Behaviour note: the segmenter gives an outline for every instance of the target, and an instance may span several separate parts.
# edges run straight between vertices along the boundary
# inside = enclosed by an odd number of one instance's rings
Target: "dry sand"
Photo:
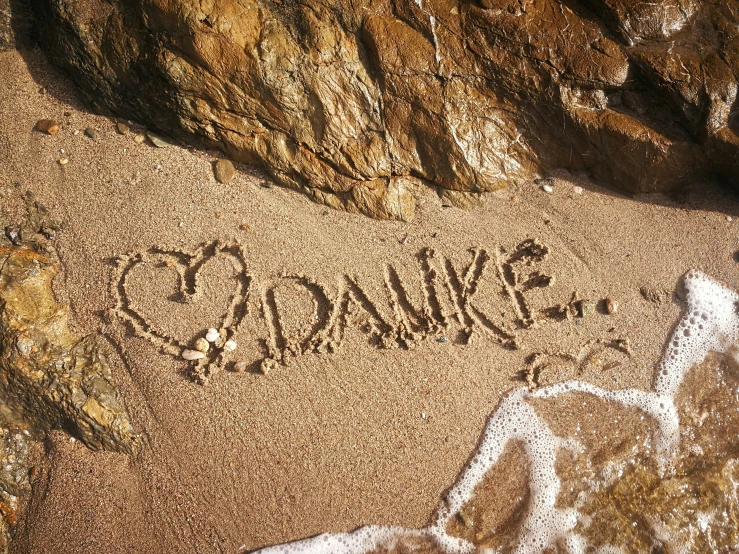
[[[557,173],[551,194],[530,181],[484,197],[483,206],[467,211],[446,207],[430,188],[418,191],[419,207],[415,222],[382,222],[326,209],[295,192],[273,186],[257,171],[243,166],[227,186],[214,181],[211,164],[218,154],[174,146],[164,149],[134,142],[134,133],[118,135],[114,119],[87,112],[70,85],[38,52],[0,53],[0,205],[17,211],[21,192],[29,189],[65,223],[57,242],[64,268],[55,283],[59,300],[70,304],[77,333],[100,331],[110,340],[113,370],[134,421],[148,437],[148,447],[136,458],[89,451],[60,432],[36,450],[34,490],[12,548],[22,553],[241,552],[326,531],[347,531],[366,523],[423,527],[474,449],[486,420],[505,391],[522,384],[517,377],[534,353],[567,353],[580,360],[541,371],[542,383],[578,377],[607,388],[649,387],[664,341],[682,309],[674,288],[687,269],[698,268],[736,290],[739,202],[735,192],[713,183],[700,183],[678,194],[628,197],[575,174]],[[138,334],[112,310],[120,300],[115,260],[121,255],[150,252],[153,247],[192,253],[216,240],[242,245],[249,276],[246,316],[235,338],[240,346],[229,359],[248,361],[250,372],[220,371],[203,387],[187,377],[187,364]],[[519,349],[503,348],[477,319],[468,345],[447,292],[444,262],[438,268],[436,287],[449,323],[411,348],[382,349],[366,332],[368,303],[354,303],[356,314],[348,316],[336,353],[305,353],[263,375],[256,370],[270,333],[260,305],[275,285],[277,314],[296,329],[314,324],[311,302],[298,288],[291,293],[284,275],[301,275],[320,284],[331,298],[341,290],[361,290],[392,331],[397,328],[384,283],[388,264],[397,271],[414,303],[423,299],[419,255],[426,247],[436,251],[436,265],[448,258],[458,271],[471,263],[470,249],[481,249],[490,256],[476,289],[463,294],[456,311],[477,309],[499,325],[514,329]],[[187,344],[209,327],[217,325],[238,283],[246,283],[223,255],[203,265],[194,302],[177,301],[177,268],[154,262],[132,266],[125,299],[157,334]],[[554,277],[551,284],[522,295],[534,315],[573,298],[618,300],[619,312],[561,320],[544,317],[534,328],[516,328],[516,304],[503,293],[496,266],[525,239],[536,239],[551,251],[545,260],[529,267]],[[60,133],[51,137],[32,130],[39,118],[54,118],[62,124]],[[618,338],[630,341],[631,356],[609,347],[587,360],[587,353]],[[83,135],[87,126],[98,130],[95,140]],[[650,301],[639,290],[643,288],[656,292]]]

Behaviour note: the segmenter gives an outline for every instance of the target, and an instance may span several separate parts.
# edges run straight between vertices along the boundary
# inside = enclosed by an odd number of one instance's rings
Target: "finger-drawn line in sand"
[[[129,255],[122,255],[117,258],[111,292],[116,301],[113,311],[119,318],[129,324],[134,334],[148,339],[163,352],[179,358],[192,340],[170,336],[145,317],[130,296],[128,279],[133,269],[144,264],[150,264],[178,273],[177,295],[169,300],[185,303],[195,303],[201,298],[200,273],[205,264],[217,257],[224,257],[232,264],[236,277],[236,285],[229,298],[229,303],[218,324],[225,333],[225,338],[231,338],[238,330],[247,313],[248,296],[251,279],[242,247],[237,243],[215,241],[198,248],[192,253],[179,250],[154,247],[145,252]],[[188,374],[195,381],[203,384],[217,371],[223,368],[228,360],[228,349],[213,349],[189,365]]]
[[[502,279],[504,288],[512,300],[518,317],[519,325],[524,328],[529,328],[535,325],[536,319],[533,315],[529,306],[523,294],[535,288],[543,288],[551,285],[553,281],[552,277],[537,271],[533,271],[526,273],[521,273],[521,267],[529,267],[534,263],[543,261],[549,254],[549,248],[535,239],[527,239],[518,245],[509,256],[504,249],[500,248],[498,252],[497,262],[498,272]]]
[[[316,281],[304,275],[283,274],[280,281],[269,283],[262,288],[260,296],[261,304],[261,313],[268,327],[268,338],[265,342],[268,356],[261,362],[261,372],[266,373],[280,362],[286,362],[289,356],[298,356],[312,352],[332,353],[337,344],[331,335],[331,327],[332,315],[335,310],[335,304],[326,288]],[[288,286],[293,292],[302,291],[311,297],[312,310],[307,323],[291,333],[287,328],[278,305],[280,291]]]
[[[444,273],[445,279],[455,312],[454,317],[462,327],[466,342],[470,340],[475,328],[480,328],[495,341],[506,347],[514,349],[518,347],[514,331],[495,324],[492,320],[475,307],[472,302],[473,298],[479,287],[480,282],[487,268],[490,257],[487,251],[478,248],[469,250],[473,260],[461,272],[456,269],[451,259],[444,259]]]
[[[607,361],[603,359],[609,351],[618,353],[625,358],[631,358],[631,349],[628,339],[605,339],[599,338],[589,340],[582,344],[578,351],[574,353],[560,351],[548,352],[535,352],[527,357],[528,367],[519,373],[519,377],[526,382],[532,391],[539,387],[542,373],[550,369],[563,366],[571,369],[574,377],[579,378],[588,370],[594,367],[600,367],[603,372],[619,367],[624,362],[613,360]]]

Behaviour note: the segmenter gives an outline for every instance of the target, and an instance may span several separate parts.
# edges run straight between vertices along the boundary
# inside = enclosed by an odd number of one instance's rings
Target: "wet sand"
[[[72,324],[78,334],[100,331],[109,340],[113,370],[136,427],[147,435],[148,445],[138,457],[90,452],[60,431],[35,451],[34,491],[17,529],[14,552],[240,552],[330,531],[348,531],[366,523],[423,527],[475,448],[486,421],[504,392],[519,385],[535,353],[557,360],[537,375],[541,385],[577,377],[605,388],[650,387],[664,343],[682,308],[674,287],[689,268],[697,268],[737,290],[738,200],[734,191],[715,183],[700,183],[677,194],[627,196],[575,174],[556,173],[551,194],[529,181],[483,197],[483,206],[466,211],[446,206],[431,189],[418,190],[419,208],[414,222],[382,222],[329,210],[295,192],[271,185],[258,170],[242,166],[231,184],[216,183],[211,165],[219,154],[174,146],[163,149],[133,141],[141,126],[125,136],[115,132],[115,119],[87,112],[69,83],[36,52],[0,53],[0,204],[18,215],[22,191],[31,190],[64,224],[56,243],[64,268],[55,283],[58,300],[70,303]],[[218,326],[239,283],[246,284],[244,315],[233,338],[240,344],[204,386],[194,382],[189,364],[162,349],[162,342],[188,346],[209,327]],[[176,272],[190,270],[188,256],[215,241],[240,247],[246,269],[239,272],[228,258],[216,255],[202,266],[191,302],[183,302]],[[605,314],[602,305],[590,316],[559,319],[550,308],[570,303],[574,299],[619,301],[618,313]],[[417,341],[403,334],[404,306],[428,303],[430,290],[438,296],[439,314],[417,323]],[[324,325],[331,351],[290,356],[289,346]],[[547,286],[506,290],[507,267],[523,276],[535,271],[552,278]],[[335,320],[314,308],[304,283],[315,283],[337,307]],[[542,261],[515,260],[517,245],[534,238],[549,251]],[[119,286],[121,255],[140,255],[149,261],[132,267],[127,287]],[[123,297],[151,332],[138,331],[114,309]],[[53,137],[32,130],[41,117],[60,121],[61,131]],[[434,250],[430,271],[424,271],[425,249]],[[231,371],[235,361],[248,361],[249,371]],[[274,360],[267,375],[258,370],[263,359]],[[627,339],[630,355],[610,345]],[[529,327],[521,312],[528,310],[537,322]],[[97,130],[95,140],[84,135],[87,126]],[[518,349],[501,344],[513,336]]]

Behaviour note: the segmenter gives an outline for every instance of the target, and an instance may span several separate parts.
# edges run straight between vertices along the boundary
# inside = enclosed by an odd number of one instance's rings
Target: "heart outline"
[[[226,340],[234,336],[248,314],[249,293],[253,279],[249,272],[244,250],[239,242],[215,241],[202,244],[190,253],[176,249],[167,249],[155,246],[143,252],[118,256],[116,260],[116,269],[111,280],[111,293],[115,299],[115,305],[111,311],[129,327],[135,335],[147,339],[163,352],[181,360],[182,351],[188,348],[188,343],[168,335],[142,315],[127,293],[127,278],[133,269],[143,263],[154,263],[174,268],[178,275],[178,294],[181,302],[188,303],[196,302],[200,294],[199,275],[204,265],[218,256],[224,255],[229,259],[236,273],[236,287],[231,293],[228,308],[219,318],[219,328],[226,330]],[[227,350],[211,348],[204,358],[189,364],[187,375],[196,382],[204,386],[212,376],[226,366],[227,360]]]

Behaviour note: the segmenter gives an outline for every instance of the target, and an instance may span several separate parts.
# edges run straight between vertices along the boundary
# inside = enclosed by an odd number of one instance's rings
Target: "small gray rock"
[[[91,127],[87,127],[84,131],[84,134],[88,137],[92,139],[94,139],[97,137],[97,133],[95,129]]]
[[[116,125],[116,129],[119,134],[124,135],[130,132],[130,127],[126,124],[122,122],[118,122]]]

